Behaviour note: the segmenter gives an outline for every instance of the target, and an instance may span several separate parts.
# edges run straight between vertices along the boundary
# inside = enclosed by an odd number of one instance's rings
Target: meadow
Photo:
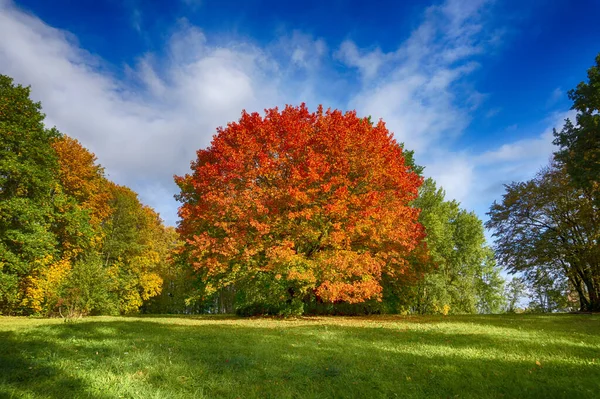
[[[306,317],[294,319],[248,318],[207,316],[90,317],[72,322],[55,319],[0,317],[0,398],[368,398],[591,398],[600,396],[600,315],[564,315],[417,316],[325,317]]]

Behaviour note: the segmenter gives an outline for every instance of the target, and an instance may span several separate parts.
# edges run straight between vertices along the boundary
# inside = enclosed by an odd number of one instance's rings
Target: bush
[[[60,315],[67,318],[78,317],[93,314],[118,314],[117,298],[111,294],[111,279],[103,265],[99,256],[90,256],[75,263],[71,272],[62,286],[60,299],[57,305],[58,311]]]

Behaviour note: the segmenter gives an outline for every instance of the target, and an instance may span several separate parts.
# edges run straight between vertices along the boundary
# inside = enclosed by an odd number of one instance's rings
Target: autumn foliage
[[[140,202],[136,193],[128,188],[111,182],[106,178],[102,167],[96,163],[96,157],[76,140],[44,126],[40,103],[31,102],[28,88],[13,84],[12,78],[0,75],[0,189],[0,314],[76,315],[137,312],[151,298],[161,294],[164,276],[171,263],[171,253],[178,240],[173,228],[165,228],[158,214]]]
[[[412,279],[414,274],[407,259],[423,243],[424,229],[417,221],[420,212],[409,204],[417,197],[422,180],[405,162],[402,146],[395,141],[383,122],[372,124],[368,118],[360,118],[354,113],[319,109],[312,114],[304,104],[298,107],[287,106],[284,110],[268,109],[264,116],[243,112],[240,120],[218,129],[209,148],[197,151],[197,160],[191,164],[192,173],[175,179],[182,192],[177,196],[181,202],[179,232],[186,241],[185,252],[204,282],[206,295],[227,289],[237,291],[258,285],[267,288],[275,301],[305,301],[311,298],[317,301],[357,303],[382,297],[382,276],[397,279]]]
[[[82,146],[77,140],[64,135],[53,141],[52,146],[58,156],[59,170],[58,174],[63,188],[67,194],[73,197],[82,208],[89,210],[90,221],[96,229],[111,213],[109,203],[110,195],[107,182],[103,174],[103,168],[97,164],[95,155]]]
[[[30,89],[14,83],[10,77],[0,75],[0,284],[0,314],[61,316],[70,317],[94,314],[161,313],[219,313],[295,315],[299,314],[454,313],[496,310],[502,282],[485,246],[481,222],[454,202],[446,202],[431,180],[423,185],[422,168],[414,163],[413,152],[404,150],[381,121],[374,125],[369,118],[321,108],[311,114],[305,106],[266,110],[264,115],[244,113],[239,121],[218,129],[209,148],[198,151],[190,174],[175,178],[181,192],[176,197],[181,203],[179,228],[165,227],[157,212],[142,203],[135,191],[110,181],[93,153],[75,139],[45,126],[41,105],[30,100]]]

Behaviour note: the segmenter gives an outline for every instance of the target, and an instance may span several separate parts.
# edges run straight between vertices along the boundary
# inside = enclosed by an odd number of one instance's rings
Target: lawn
[[[67,324],[59,319],[43,319],[0,317],[0,397],[51,398],[294,398],[405,398],[501,398],[600,398],[600,315],[499,315],[495,316],[405,316],[357,318],[323,317],[293,319],[247,319],[213,316],[183,317],[92,317]]]

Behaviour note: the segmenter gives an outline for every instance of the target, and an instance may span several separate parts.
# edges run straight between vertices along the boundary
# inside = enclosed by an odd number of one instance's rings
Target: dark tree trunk
[[[600,312],[600,298],[598,294],[599,293],[594,290],[589,293],[590,301],[589,299],[588,311],[596,312]]]
[[[595,312],[600,311],[600,297],[597,286],[594,281],[594,278],[587,273],[583,280],[584,285],[587,290],[587,294],[588,302],[586,311],[593,311]]]
[[[568,277],[572,284],[575,288],[578,294],[580,305],[580,311],[587,311],[590,304],[585,291],[582,281],[577,274],[573,274],[573,275]]]
[[[235,291],[235,286],[230,285],[221,289],[215,299],[216,311],[217,313],[226,314],[230,314],[234,312]]]

